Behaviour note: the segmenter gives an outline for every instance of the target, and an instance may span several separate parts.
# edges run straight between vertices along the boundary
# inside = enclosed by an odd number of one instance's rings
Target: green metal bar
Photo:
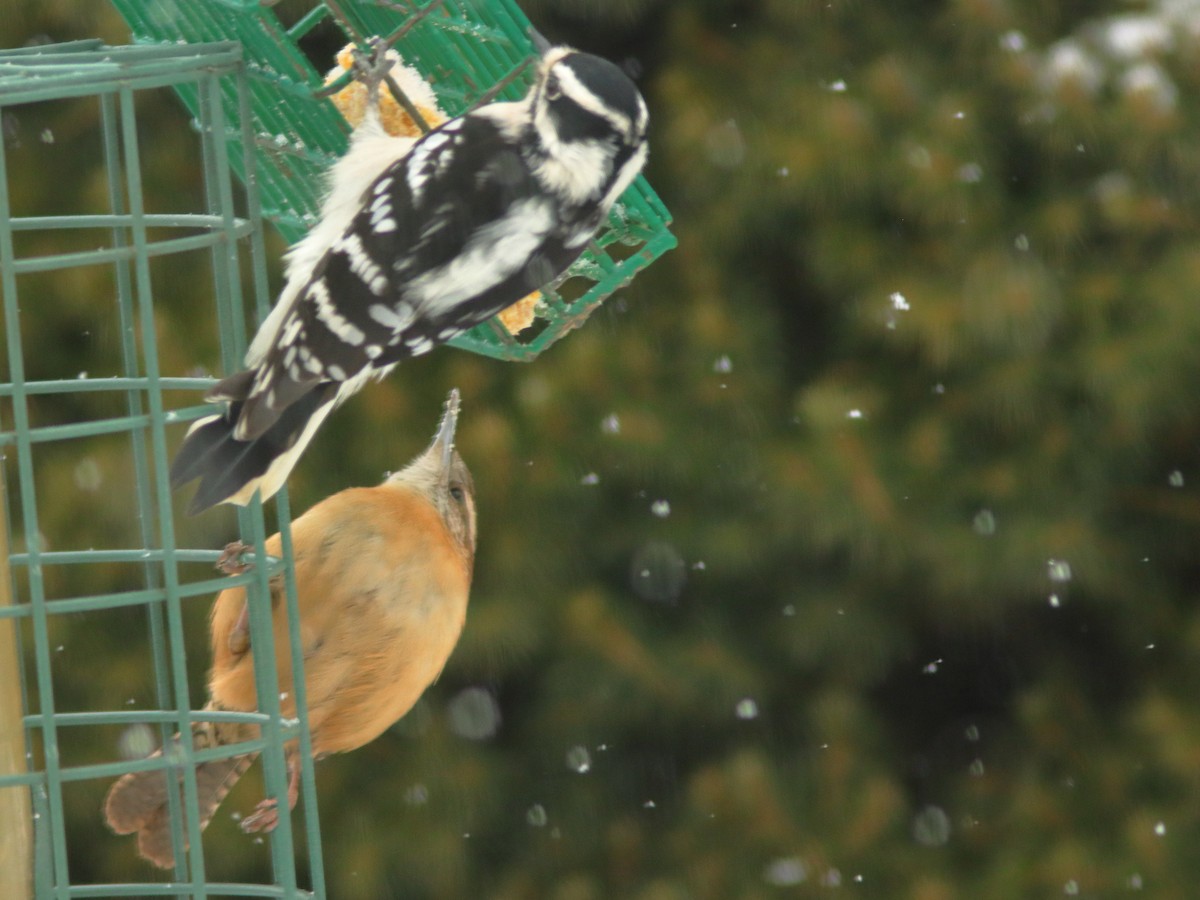
[[[127,416],[70,424],[32,428],[26,433],[31,442],[36,443],[52,442],[117,433],[122,433],[145,428],[154,422],[151,416],[144,414],[139,416]],[[169,411],[165,414],[165,421],[169,423],[186,421],[212,414],[211,408],[197,407],[183,412]],[[17,443],[17,432],[0,432],[0,447]]]
[[[177,714],[175,710],[114,710],[101,712],[60,713],[56,721],[64,725],[85,725],[135,723],[150,721],[176,724]],[[267,717],[263,712],[201,709],[188,712],[188,723],[223,723],[261,725],[267,721]],[[198,758],[209,759],[222,758],[222,748],[230,747],[235,748],[224,755],[234,756],[262,748],[258,745],[259,738],[202,751],[198,750],[196,754],[209,754]],[[150,769],[164,766],[131,764],[132,769]],[[37,727],[36,717],[28,716],[30,727]],[[293,726],[284,726],[285,731],[291,732]]]
[[[287,889],[296,889],[296,877],[290,815],[285,811],[288,775],[283,748],[279,686],[274,643],[269,580],[270,576],[264,567],[255,567],[246,586],[246,593],[258,709],[268,717],[261,731],[266,739],[262,760],[266,793],[280,803],[279,824],[271,834],[270,851],[275,880]],[[230,282],[230,272],[227,267],[215,283],[217,318],[220,325],[223,364],[227,370],[234,368],[245,347],[245,321],[240,309],[241,295]],[[239,510],[239,529],[260,556],[265,556],[265,529],[261,504],[256,498],[250,507]],[[229,167],[220,165],[225,155],[214,152],[206,161],[206,173],[212,184],[209,195],[210,203],[232,203]],[[214,96],[211,92],[208,96],[199,98],[199,109],[211,115]]]
[[[302,639],[297,587],[293,562],[295,557],[290,527],[291,519],[289,498],[285,488],[277,494],[276,504],[280,526],[281,552],[286,563],[283,568],[290,654],[292,662],[293,688],[299,728],[298,750],[302,764],[301,769],[300,794],[302,800],[306,843],[315,894],[322,898],[325,894],[323,853],[320,835],[311,732],[308,719],[307,687],[304,674],[304,648]]]
[[[26,385],[26,393],[30,396],[45,394],[94,392],[107,391],[146,390],[147,380],[141,377],[115,377],[63,379],[34,382]],[[185,378],[164,378],[159,381],[163,390],[183,390],[194,391],[205,390],[216,381],[212,377],[187,377]],[[12,388],[6,384],[0,384],[0,397],[12,396]],[[195,409],[204,410],[211,413],[211,408],[197,407]]]
[[[40,443],[126,432],[133,428],[143,428],[150,424],[149,416],[125,416],[108,419],[29,429],[25,435],[18,434],[5,441],[8,435],[0,436],[0,446],[9,443],[18,443],[22,438],[26,438],[32,443]]]
[[[160,550],[140,549],[120,550],[116,549],[102,550],[89,549],[77,551],[48,551],[41,554],[40,559],[44,565],[86,564],[120,562],[162,562],[167,558],[165,552]],[[216,563],[223,551],[194,549],[174,551],[174,559],[180,562]],[[246,574],[231,576],[224,576],[215,580],[226,586],[237,586],[250,580]],[[265,561],[272,576],[283,567],[280,558],[268,556]],[[9,561],[14,565],[29,565],[29,554],[12,554]],[[257,564],[263,564],[255,557],[249,557]]]
[[[86,75],[50,77],[39,80],[44,82],[26,91],[15,91],[4,99],[12,104],[38,102],[50,99],[58,100],[93,96],[105,93],[119,94],[127,84],[131,89],[142,90],[177,86],[193,78],[195,69],[166,63],[161,71],[131,77],[127,70],[114,68],[110,73],[96,72],[94,67],[89,67]],[[214,63],[204,62],[199,68],[208,69]],[[103,74],[108,74],[112,80],[104,80]],[[80,67],[72,66],[70,71],[78,71]]]
[[[283,746],[285,740],[282,725],[273,631],[269,581],[270,574],[266,567],[254,567],[247,588],[246,601],[249,607],[251,635],[259,710],[267,714],[267,721],[262,731],[267,740],[262,756],[267,794],[276,798],[280,804],[279,824],[271,835],[271,856],[276,879],[285,889],[294,891],[297,887],[291,818],[285,809],[288,777]],[[238,274],[238,261],[236,255],[223,270],[226,281],[218,292],[218,318],[221,323],[223,362],[232,369],[246,344],[245,319],[241,312],[243,299]],[[216,152],[213,179],[217,189],[213,198],[232,214],[232,176],[225,153]],[[266,537],[261,504],[256,499],[251,508],[239,512],[243,534],[249,518],[251,542],[260,556],[266,557],[265,543]],[[214,91],[209,94],[210,112],[214,119],[224,122],[220,98]],[[240,87],[238,112],[248,112],[248,100]]]
[[[140,371],[136,336],[133,279],[129,261],[116,261],[117,312],[121,338],[122,365],[128,379],[132,382],[127,393],[127,404],[131,415],[139,416],[144,413],[140,390],[146,386],[145,379],[138,378]],[[118,117],[115,101],[111,95],[102,96],[105,159],[109,182],[110,211],[121,220],[121,227],[132,223],[126,202],[122,173]],[[163,609],[158,602],[146,602],[148,636],[154,679],[156,701],[161,708],[170,704],[170,666]],[[150,471],[144,435],[130,434],[130,442],[134,464],[139,531],[143,547],[152,548],[155,528],[155,513],[150,491]],[[173,842],[177,847],[181,844],[179,801],[177,791],[169,791],[167,796],[168,816],[173,832]],[[151,592],[160,592],[162,584],[159,568],[151,563],[162,561],[148,559],[143,566],[144,581]],[[168,746],[173,734],[169,722],[159,724],[159,746]],[[127,246],[126,229],[113,224],[113,242],[115,246]],[[154,554],[147,548],[144,554]],[[111,603],[124,598],[112,598]]]
[[[10,224],[14,231],[48,230],[69,230],[73,229],[129,227],[133,221],[128,213],[114,212],[110,214],[96,214],[61,216],[32,216],[13,219]],[[149,227],[189,227],[215,230],[225,225],[221,217],[211,214],[182,213],[146,213],[145,222]],[[103,95],[100,100],[113,99],[108,95]]]
[[[59,53],[77,53],[82,51],[99,49],[104,46],[103,40],[98,38],[86,38],[54,44],[54,52]],[[20,61],[23,57],[35,57],[44,55],[48,50],[44,45],[33,45],[24,47],[7,48],[0,52],[0,62],[7,62],[11,59]]]
[[[53,819],[46,781],[48,776],[43,772],[43,781],[32,786],[31,792],[33,799],[35,834],[34,862],[35,884],[35,895],[38,899],[49,897],[53,891],[53,869],[52,840],[50,834]]]
[[[30,560],[28,577],[34,645],[35,673],[42,726],[44,765],[47,793],[45,831],[38,830],[39,852],[45,852],[42,845],[47,837],[50,845],[49,858],[45,871],[51,873],[51,883],[43,889],[57,898],[67,897],[68,872],[61,783],[58,777],[61,771],[57,729],[54,718],[55,708],[42,566],[40,560],[39,533],[32,455],[32,444],[28,437],[29,418],[20,324],[13,235],[7,223],[11,221],[6,154],[0,140],[0,283],[3,289],[5,327],[11,382],[13,386],[13,417],[17,435],[17,465],[23,530]]]
[[[134,762],[124,761],[65,768],[61,776],[64,783],[102,779],[111,779],[132,772],[159,770],[165,772],[169,776],[179,768],[177,761],[161,756],[147,760],[155,765],[140,765],[141,761]],[[240,742],[236,745],[231,745],[196,752],[195,760],[197,764],[227,759],[234,754],[231,748],[236,746],[239,752],[258,753],[270,747],[266,737],[255,741]]]
[[[173,771],[179,768],[178,763],[161,755],[157,755],[138,760],[84,765],[64,768],[61,777],[64,782],[114,778],[131,772],[154,771]],[[177,715],[176,711],[115,711],[92,713],[57,714],[56,721],[60,727],[155,723],[166,726],[172,725]],[[268,736],[259,737],[195,751],[195,760],[198,764],[253,753],[262,753],[268,746]],[[191,715],[191,722],[227,722],[261,726],[269,720],[261,712],[201,711]],[[45,779],[44,773],[30,772],[0,776],[0,788],[41,784]],[[287,740],[298,734],[300,727],[298,720],[291,720],[281,726],[281,735]],[[28,715],[22,719],[27,729],[35,729],[40,726],[40,716]]]
[[[273,299],[267,273],[267,255],[263,231],[263,211],[261,203],[261,191],[255,146],[248,138],[241,141],[241,176],[244,182],[248,219],[252,225],[249,244],[254,304],[253,314],[256,322],[261,322],[268,314]],[[237,119],[243,135],[251,134],[253,119],[251,100],[244,78],[237,81]],[[230,336],[233,345],[227,349],[223,348],[223,363],[232,367],[238,363],[246,342],[245,330],[235,330]],[[236,319],[237,327],[244,327],[244,315]]]
[[[114,762],[65,768],[61,776],[64,783],[103,779],[110,779],[132,772],[161,770],[169,776],[179,768],[179,763],[162,755],[148,760]],[[260,753],[271,749],[270,738],[264,737],[256,740],[241,742],[210,749],[196,751],[194,759],[197,764],[227,759],[244,753]],[[146,762],[154,765],[141,765]]]
[[[20,786],[30,787],[43,784],[45,780],[44,772],[34,771],[23,773],[6,775],[0,776],[0,788],[6,788]]]
[[[233,201],[228,189],[228,163],[223,146],[216,146],[215,135],[225,130],[218,86],[213,78],[201,80],[197,98],[197,108],[204,123],[202,146],[203,177],[208,213],[219,220],[232,216]],[[236,320],[240,320],[240,287],[234,281],[238,248],[235,240],[230,240],[223,255],[215,245],[212,251],[213,284],[215,293],[218,333],[223,337],[233,334]],[[227,340],[222,340],[222,350],[226,351]],[[229,370],[222,359],[223,367]],[[229,251],[234,257],[230,261]]]
[[[165,587],[152,587],[124,592],[90,595],[86,597],[49,600],[45,602],[47,615],[57,615],[104,610],[138,605],[167,603],[172,597]],[[177,593],[180,599],[211,594],[232,586],[227,580],[218,578],[181,585]],[[27,614],[12,611],[23,607],[13,607],[3,613],[3,617],[20,617]]]
[[[113,247],[27,258],[15,262],[15,274],[24,274],[59,270],[68,267],[90,266],[100,263],[124,261],[133,261],[133,247]],[[228,243],[228,234],[219,232],[155,241],[147,241],[146,256],[154,257],[219,246]],[[246,235],[249,227],[247,223],[239,223],[234,232],[237,237]],[[222,225],[218,222],[211,224]]]
[[[307,853],[313,894],[324,899],[326,891],[310,727],[308,717],[307,690],[304,669],[304,649],[302,644],[291,531],[290,499],[285,485],[275,496],[278,526],[280,535],[286,607],[289,619],[289,643],[292,665],[293,687],[299,730],[298,749],[301,768],[300,794],[303,806]],[[270,291],[266,276],[266,252],[263,240],[261,211],[253,147],[247,141],[243,145],[243,170],[247,191],[248,217],[255,226],[251,239],[251,264],[254,275],[255,318],[260,321],[269,313]],[[244,128],[252,121],[249,95],[243,82],[238,81],[239,119]],[[244,335],[234,335],[238,350],[244,345]],[[275,570],[267,569],[269,577]]]
[[[134,285],[145,371],[150,388],[147,395],[152,421],[151,435],[152,457],[156,475],[156,494],[160,545],[169,555],[163,569],[166,590],[167,630],[172,650],[170,658],[179,734],[190,735],[188,716],[190,704],[186,666],[186,651],[176,564],[171,556],[176,548],[169,491],[161,476],[168,470],[161,393],[158,383],[158,359],[151,276],[146,254],[147,239],[133,91],[127,88],[119,93],[124,157],[133,243],[137,250]],[[183,769],[184,804],[187,834],[192,837],[187,855],[194,895],[200,899],[207,896],[204,884],[204,865],[192,742],[184,738],[178,743]],[[182,864],[181,846],[176,843],[177,870]],[[173,835],[179,839],[173,816]]]
[[[134,62],[143,63],[147,60],[177,61],[180,66],[196,69],[212,64],[230,64],[229,54],[231,50],[236,53],[236,42],[229,41],[194,44],[186,48],[156,44],[141,44],[113,48],[99,39],[84,39],[71,42],[0,50],[0,64],[19,63],[19,72],[36,66],[59,67],[71,63],[101,65],[105,68],[127,66]],[[64,55],[69,63],[59,62],[59,55]],[[136,69],[131,75],[136,76]]]
[[[256,577],[247,588],[246,601],[249,615],[250,637],[259,711],[266,714],[267,721],[263,729],[268,741],[268,748],[262,755],[265,789],[268,797],[274,797],[279,804],[278,825],[271,834],[270,847],[275,880],[288,890],[296,890],[296,881],[290,812],[286,809],[288,776],[281,725],[282,711],[274,641],[269,579],[265,571],[256,568],[253,573]],[[238,518],[241,533],[250,537],[248,542],[262,556],[266,555],[265,544],[266,538],[261,502],[256,494],[251,504],[239,510]]]
[[[149,885],[123,884],[78,886],[71,888],[69,896],[85,898],[90,897],[185,897],[193,894],[190,884],[174,884],[169,882]],[[273,898],[285,898],[289,900],[319,896],[306,891],[290,890],[274,885],[226,883],[213,883],[208,886],[212,896],[226,897],[231,896]]]
[[[329,15],[328,8],[322,3],[318,3],[287,31],[289,37],[294,41],[298,40],[306,35]]]

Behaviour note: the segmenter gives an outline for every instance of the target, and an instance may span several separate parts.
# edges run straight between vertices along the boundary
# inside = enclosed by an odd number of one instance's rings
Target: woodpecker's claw
[[[367,40],[371,48],[369,54],[356,48],[352,54],[356,78],[366,86],[368,91],[368,108],[374,108],[377,104],[380,86],[390,70],[392,62],[388,57],[390,46],[382,37],[374,36]]]

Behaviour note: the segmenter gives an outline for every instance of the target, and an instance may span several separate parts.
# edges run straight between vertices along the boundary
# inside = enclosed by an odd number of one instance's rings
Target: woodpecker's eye
[[[465,490],[460,486],[455,485],[455,486],[450,487],[449,492],[453,500],[459,503],[465,502]]]
[[[545,95],[547,99],[552,101],[558,99],[561,95],[561,87],[557,78],[550,77],[547,81],[545,88]]]

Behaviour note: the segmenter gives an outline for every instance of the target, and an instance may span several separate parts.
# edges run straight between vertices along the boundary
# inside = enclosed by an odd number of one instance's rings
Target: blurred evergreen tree
[[[551,34],[637,66],[654,115],[651,179],[674,213],[681,245],[543,359],[519,368],[447,350],[413,362],[335,415],[292,480],[295,507],[399,465],[423,445],[446,387],[458,384],[466,399],[460,444],[480,487],[481,547],[467,632],[444,677],[406,720],[369,747],[318,767],[329,883],[334,897],[756,898],[849,892],[862,897],[1192,896],[1200,873],[1196,797],[1200,795],[1200,617],[1195,610],[1200,359],[1199,112],[1200,11],[1185,2],[1040,4],[1026,0],[872,4],[786,0],[597,3],[539,0],[528,11]],[[63,691],[79,709],[150,703],[141,660],[122,653],[128,621],[66,633]],[[43,492],[66,542],[84,542],[124,490],[121,458],[99,446],[89,469],[76,457],[49,461],[46,479],[78,489]],[[73,825],[76,878],[117,878],[139,871],[131,846],[97,836],[98,785],[79,788]],[[75,372],[87,348],[62,339],[101,324],[108,297],[84,286],[42,317],[46,372]],[[147,163],[159,192],[195,193],[196,170],[179,171],[187,125],[165,94]],[[200,277],[163,302],[164,333],[179,371],[212,364],[212,348],[189,343],[205,305]],[[29,35],[121,37],[111,16],[71,22],[78,4],[19,2],[15,44]],[[222,820],[211,831],[214,878],[263,872],[267,857]],[[24,201],[56,204],[70,198],[29,165]],[[220,512],[185,526],[214,547],[233,535]],[[95,148],[79,148],[80,179],[98,178]],[[203,677],[203,610],[196,611],[194,665]],[[259,786],[248,782],[229,807],[249,807]]]

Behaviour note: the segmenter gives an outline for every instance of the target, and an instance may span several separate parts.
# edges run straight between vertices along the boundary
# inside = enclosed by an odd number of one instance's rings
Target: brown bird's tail
[[[143,857],[160,868],[171,868],[175,863],[169,815],[168,778],[172,781],[182,804],[182,773],[175,770],[154,770],[124,775],[113,784],[106,797],[103,811],[107,825],[118,834],[138,833],[138,850]],[[200,828],[206,827],[220,804],[238,780],[249,768],[257,754],[247,754],[231,758],[201,763],[196,770]],[[226,732],[235,726],[223,726],[219,731],[216,723],[198,723],[193,726],[193,747],[199,749],[231,743],[239,738]],[[161,749],[151,756],[162,757]],[[185,829],[184,846],[189,846]]]

